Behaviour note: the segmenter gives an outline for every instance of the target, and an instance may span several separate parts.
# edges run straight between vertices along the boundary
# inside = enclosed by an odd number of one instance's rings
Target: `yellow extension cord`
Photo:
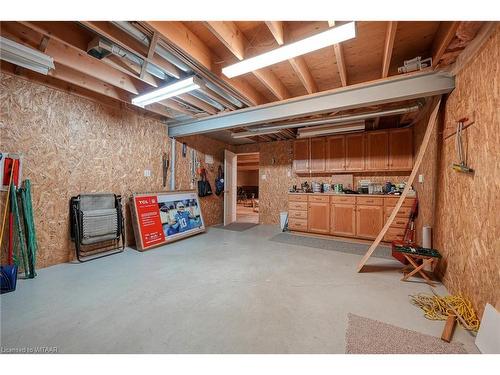
[[[480,322],[474,310],[470,301],[459,295],[452,295],[444,297],[420,293],[415,295],[410,295],[412,303],[424,310],[426,318],[432,320],[446,320],[449,314],[454,314],[452,310],[448,306],[452,306],[456,311],[464,320],[469,327],[463,327],[472,331],[477,332],[479,328]],[[459,319],[456,320],[463,326]]]

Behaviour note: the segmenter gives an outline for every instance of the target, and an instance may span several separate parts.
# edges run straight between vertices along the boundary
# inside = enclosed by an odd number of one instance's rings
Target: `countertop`
[[[333,192],[315,193],[293,192],[288,192],[288,194],[301,195],[322,195],[343,196],[364,197],[388,197],[399,198],[400,196],[401,195],[387,194],[355,194],[337,193]],[[413,196],[407,196],[407,198],[416,198]]]

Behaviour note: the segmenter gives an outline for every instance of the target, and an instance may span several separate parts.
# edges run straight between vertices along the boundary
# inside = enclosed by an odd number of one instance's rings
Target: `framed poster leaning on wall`
[[[131,209],[133,226],[137,249],[141,251],[154,247],[162,245],[205,231],[205,227],[197,193],[193,190],[187,191],[176,191],[156,193],[148,193],[134,194],[131,198]]]

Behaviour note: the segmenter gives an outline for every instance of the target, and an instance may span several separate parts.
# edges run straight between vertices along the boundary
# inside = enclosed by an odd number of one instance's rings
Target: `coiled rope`
[[[454,309],[464,321],[467,325],[466,327],[458,318],[458,322],[466,329],[475,332],[479,330],[480,322],[474,310],[470,301],[461,295],[451,295],[442,297],[437,295],[432,295],[421,293],[414,295],[410,295],[411,303],[421,308],[425,313],[425,318],[432,320],[447,320],[448,315],[455,314]]]

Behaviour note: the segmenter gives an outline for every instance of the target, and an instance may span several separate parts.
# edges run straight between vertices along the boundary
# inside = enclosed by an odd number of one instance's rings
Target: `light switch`
[[[264,173],[262,176],[262,180],[266,180],[267,178],[267,177]]]
[[[287,172],[287,177],[291,177],[291,173],[289,169]]]
[[[420,174],[418,178],[419,183],[423,183],[424,181],[424,175],[422,174]]]
[[[144,177],[150,177],[151,175],[151,170],[147,169],[145,169],[144,172]]]

